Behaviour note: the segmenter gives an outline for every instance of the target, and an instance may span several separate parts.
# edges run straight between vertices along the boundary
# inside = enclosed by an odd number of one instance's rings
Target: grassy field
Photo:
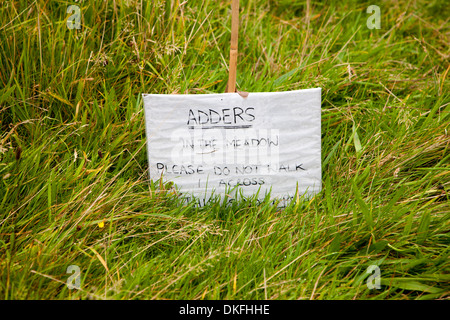
[[[309,201],[296,201],[284,209],[249,199],[227,206],[218,200],[203,208],[186,205],[168,185],[149,183],[142,93],[224,93],[228,76],[231,17],[229,0],[152,1],[131,0],[96,1],[4,0],[0,8],[0,299],[450,299],[450,228],[449,75],[450,11],[445,1],[341,1],[241,0],[237,88],[244,91],[281,91],[322,87],[322,158],[323,191]],[[66,23],[71,14],[65,12],[68,5],[78,5],[81,13],[81,29],[69,29]],[[368,29],[368,5],[380,6],[381,29]],[[80,289],[68,289],[69,265],[79,266]],[[381,287],[369,289],[370,265],[379,266]]]

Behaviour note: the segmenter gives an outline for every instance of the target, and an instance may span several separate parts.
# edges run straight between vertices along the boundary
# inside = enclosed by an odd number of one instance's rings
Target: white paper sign
[[[236,188],[244,196],[251,196],[257,193],[261,200],[270,189],[272,198],[282,199],[280,205],[285,205],[296,195],[297,187],[299,195],[312,196],[321,190],[321,88],[283,92],[250,93],[245,99],[237,93],[184,95],[143,94],[144,102],[150,178],[155,181],[163,177],[163,182],[172,181],[187,200],[194,195],[198,200],[198,205],[204,205],[209,199],[211,194],[225,196],[231,200],[236,194]]]

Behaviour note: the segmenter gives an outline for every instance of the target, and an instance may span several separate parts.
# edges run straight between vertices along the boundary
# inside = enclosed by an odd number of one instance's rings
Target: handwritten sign
[[[269,190],[273,199],[281,199],[280,205],[286,205],[296,194],[310,196],[321,190],[321,88],[283,92],[271,92],[251,93],[245,98],[236,93],[183,95],[143,94],[144,104],[150,178],[155,181],[162,177],[163,181],[173,181],[188,202],[194,195],[200,206],[206,204],[212,195],[226,196],[231,202],[237,193],[245,197],[257,194],[262,199]]]

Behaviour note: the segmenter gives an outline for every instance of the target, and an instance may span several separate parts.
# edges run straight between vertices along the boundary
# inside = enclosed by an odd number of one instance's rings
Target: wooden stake
[[[230,57],[229,72],[229,76],[227,88],[227,92],[236,92],[236,80],[237,66],[238,44],[238,38],[239,16],[239,0],[232,0],[232,21],[231,36]]]

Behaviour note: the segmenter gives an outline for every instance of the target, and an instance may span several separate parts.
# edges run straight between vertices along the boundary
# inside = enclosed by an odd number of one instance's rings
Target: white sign
[[[154,182],[162,177],[164,182],[173,181],[188,202],[194,195],[200,206],[204,205],[212,195],[226,196],[231,202],[238,194],[247,197],[258,193],[258,198],[262,200],[267,192],[271,191],[271,197],[281,199],[280,205],[286,205],[296,194],[310,196],[315,194],[321,190],[321,88],[283,92],[273,92],[251,93],[245,98],[237,93],[182,95],[144,94],[144,103],[150,177]]]

